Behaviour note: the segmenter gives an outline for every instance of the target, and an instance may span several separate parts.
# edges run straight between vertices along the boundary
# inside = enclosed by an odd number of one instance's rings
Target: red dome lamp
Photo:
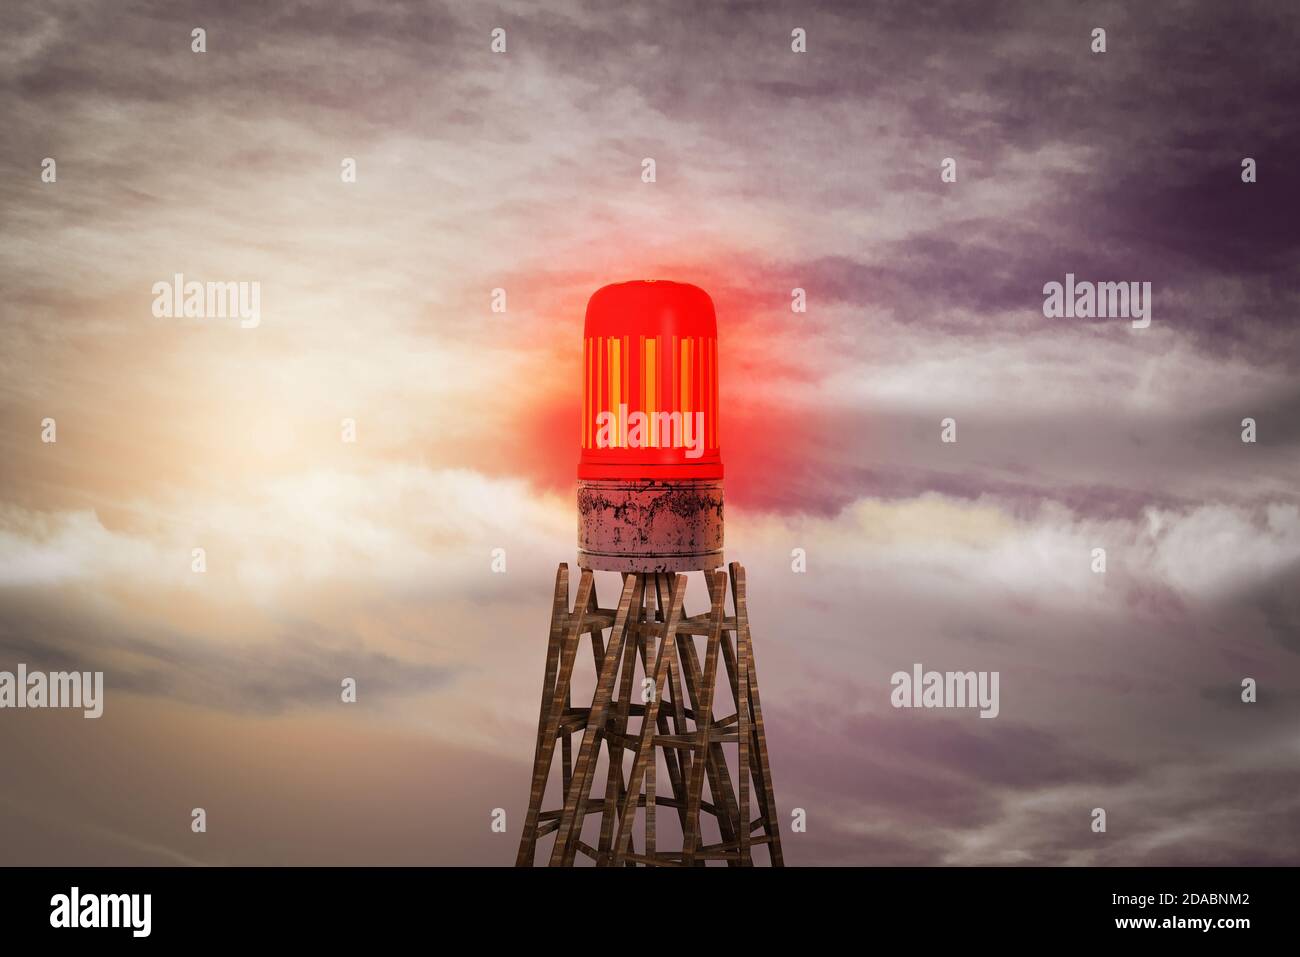
[[[646,280],[607,285],[591,296],[586,311],[583,359],[583,402],[580,435],[578,564],[584,568],[630,572],[671,572],[714,568],[722,564],[723,528],[722,466],[718,435],[718,355],[716,314],[709,294],[692,284]]]

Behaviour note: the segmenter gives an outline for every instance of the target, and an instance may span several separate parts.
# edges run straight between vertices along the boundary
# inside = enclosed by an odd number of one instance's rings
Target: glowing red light
[[[716,317],[712,301],[705,291],[690,284],[649,280],[606,285],[591,296],[586,310],[583,369],[584,383],[579,480],[721,479],[723,474],[718,437],[718,358]]]

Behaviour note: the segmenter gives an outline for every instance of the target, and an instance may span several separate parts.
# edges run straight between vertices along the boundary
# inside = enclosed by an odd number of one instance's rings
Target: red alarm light
[[[718,443],[718,365],[716,316],[711,298],[702,289],[688,284],[654,280],[607,285],[592,295],[587,308],[584,341],[584,392],[579,479],[689,478],[721,479],[723,472]]]
[[[718,356],[716,315],[709,295],[697,286],[675,282],[647,280],[607,285],[592,295],[587,307],[583,351],[583,406],[580,432],[579,493],[579,564],[590,568],[625,571],[679,571],[718,566],[722,557],[722,467],[718,436]]]

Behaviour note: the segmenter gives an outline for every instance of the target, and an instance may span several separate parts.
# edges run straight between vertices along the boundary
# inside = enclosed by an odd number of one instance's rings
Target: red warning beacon
[[[718,436],[718,360],[716,318],[712,300],[701,288],[688,284],[649,280],[605,285],[592,296],[587,306],[584,339],[584,384],[578,492],[580,567],[629,572],[666,572],[716,568],[722,563],[723,531],[722,467]]]

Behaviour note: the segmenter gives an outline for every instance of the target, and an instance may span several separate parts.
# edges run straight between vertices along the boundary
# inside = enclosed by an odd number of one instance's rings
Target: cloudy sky
[[[512,863],[526,798],[555,564],[573,562],[582,311],[605,282],[658,277],[693,282],[711,292],[719,314],[728,558],[745,563],[779,810],[806,809],[808,832],[784,837],[791,864],[1300,863],[1300,188],[1297,184],[1300,16],[1291,3],[671,3],[67,3],[19,1],[0,9],[0,450],[0,668],[104,670],[108,699],[98,722],[60,711],[0,711],[0,863]],[[892,709],[889,676],[919,661],[928,669],[1000,671],[1001,714]],[[179,273],[192,280],[260,282],[261,323],[154,317],[152,286]],[[1065,278],[1152,283],[1153,321],[1043,318],[1043,285]],[[338,701],[344,676],[358,679],[358,703]],[[491,549],[506,548],[508,573],[491,574]],[[208,833],[190,833],[193,807],[207,809]],[[507,809],[509,833],[489,831],[494,807]],[[1242,678],[1258,680],[1258,702],[1241,703]],[[807,550],[808,573],[791,572],[791,549]],[[943,418],[957,420],[958,442],[939,441]],[[792,288],[807,290],[808,312],[791,312]],[[508,291],[507,313],[490,311],[492,289]],[[1094,807],[1107,809],[1107,833],[1091,832]],[[807,30],[807,53],[791,52],[792,29]],[[341,419],[356,420],[357,442],[340,441]],[[490,52],[493,28],[506,29],[506,53]],[[193,548],[206,549],[207,573],[191,572]]]

